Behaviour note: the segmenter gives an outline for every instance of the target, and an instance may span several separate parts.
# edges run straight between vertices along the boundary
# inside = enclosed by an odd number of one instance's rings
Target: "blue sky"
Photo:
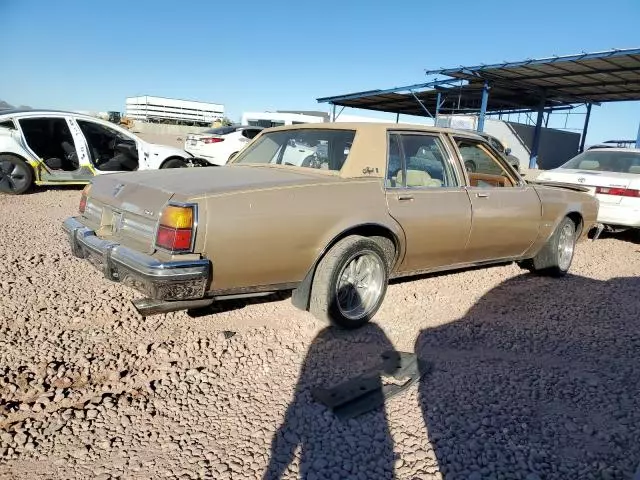
[[[314,100],[318,97],[420,82],[424,79],[423,69],[506,61],[640,46],[639,27],[640,1],[542,0],[531,2],[454,0],[450,2],[429,2],[425,0],[368,1],[362,0],[182,1],[0,0],[0,66],[0,98],[12,104],[79,110],[123,110],[126,96],[149,94],[222,103],[234,121],[246,110],[328,109]],[[640,120],[640,102],[607,105],[594,108],[588,143],[619,137],[635,138]],[[583,118],[575,115],[567,125],[579,127]],[[550,125],[564,126],[564,116],[555,118]],[[366,112],[352,110],[348,113],[370,115]]]

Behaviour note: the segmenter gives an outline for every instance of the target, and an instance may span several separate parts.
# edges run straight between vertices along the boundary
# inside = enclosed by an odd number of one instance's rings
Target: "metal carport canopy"
[[[428,77],[443,76],[448,78],[417,84],[381,90],[374,90],[317,99],[318,103],[328,103],[339,106],[403,114],[432,117],[442,112],[453,113],[476,113],[480,114],[479,129],[482,129],[485,113],[538,112],[537,132],[538,142],[543,112],[570,108],[579,104],[596,105],[607,102],[640,101],[640,48],[633,48],[529,60],[488,65],[432,70],[424,72]],[[537,148],[535,139],[531,162],[534,166]],[[585,122],[583,142],[587,126]]]

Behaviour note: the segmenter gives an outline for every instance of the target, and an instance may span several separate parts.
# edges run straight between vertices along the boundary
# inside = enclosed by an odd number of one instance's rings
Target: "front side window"
[[[355,135],[355,131],[335,129],[292,129],[275,132],[265,133],[252,145],[236,157],[232,163],[245,164],[265,164],[288,165],[336,171],[340,170],[347,160]]]
[[[0,122],[0,127],[12,130],[16,128],[15,127],[12,120],[6,120],[8,121],[4,121]]]
[[[487,145],[477,141],[461,138],[456,138],[455,141],[460,153],[469,177],[471,186],[487,188],[488,187],[512,187],[517,184],[498,159],[491,152]]]
[[[389,143],[387,177],[387,185],[391,187],[406,187],[410,188],[423,187],[449,187],[458,186],[452,167],[445,149],[440,139],[434,135],[394,133],[389,136]]]
[[[131,171],[138,169],[138,154],[135,140],[116,130],[94,122],[78,119],[77,122],[87,142],[92,160],[97,169],[105,171]]]

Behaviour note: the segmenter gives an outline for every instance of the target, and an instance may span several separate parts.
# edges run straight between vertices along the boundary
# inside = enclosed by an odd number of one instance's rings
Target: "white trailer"
[[[126,100],[126,116],[131,119],[148,122],[181,123],[208,125],[215,121],[224,118],[224,106],[219,104],[151,96],[146,96],[128,97]]]

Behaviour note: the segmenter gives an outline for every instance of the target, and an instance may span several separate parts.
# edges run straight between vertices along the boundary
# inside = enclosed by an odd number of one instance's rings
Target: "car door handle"
[[[489,196],[489,194],[487,193],[476,193],[476,197],[481,198],[488,198]]]
[[[399,201],[410,201],[414,200],[414,199],[413,195],[399,195],[398,198]]]

